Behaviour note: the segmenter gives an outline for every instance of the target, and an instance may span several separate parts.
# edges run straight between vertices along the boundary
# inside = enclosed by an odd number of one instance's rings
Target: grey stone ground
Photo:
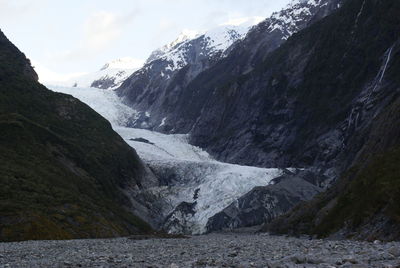
[[[393,243],[315,240],[301,239],[263,234],[211,234],[203,236],[197,236],[185,239],[164,239],[134,240],[126,238],[90,240],[53,241],[31,241],[16,243],[0,243],[0,267],[169,267],[173,268],[182,267],[400,267],[400,243]]]

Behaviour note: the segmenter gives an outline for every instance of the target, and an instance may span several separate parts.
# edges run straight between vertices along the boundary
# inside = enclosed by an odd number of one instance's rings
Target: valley
[[[282,0],[280,10],[273,11],[271,1],[248,1],[211,1],[208,6],[193,1],[159,1],[156,7],[143,0],[141,12],[129,0],[120,5],[98,0],[94,6],[71,1],[42,1],[48,15],[63,5],[82,9],[68,29],[56,24],[50,29],[36,25],[39,12],[30,23],[4,18],[10,24],[0,31],[0,267],[269,267],[371,267],[400,268],[400,0]],[[14,23],[15,29],[37,33],[43,45],[9,26]],[[32,61],[6,37],[11,37],[33,57]],[[243,18],[224,11],[231,8],[247,14]],[[0,1],[0,9],[7,7],[16,15],[16,10]],[[209,10],[211,2],[215,4],[216,12]],[[64,15],[59,19],[67,23],[69,16]],[[189,3],[184,13],[180,8]],[[261,17],[256,14],[270,10]]]
[[[136,111],[124,104],[114,91],[91,88],[48,86],[52,90],[72,95],[88,105],[110,121],[115,131],[131,146],[135,149],[140,157],[158,179],[156,183],[134,193],[136,199],[141,199],[145,203],[149,204],[146,219],[158,229],[163,229],[171,233],[200,234],[207,232],[206,226],[209,219],[233,203],[239,198],[257,186],[266,186],[272,183],[274,179],[282,175],[286,172],[295,172],[295,168],[282,169],[278,168],[262,168],[230,164],[217,161],[203,150],[188,143],[188,135],[182,134],[164,134],[144,129],[130,128],[125,126],[131,119],[135,117]],[[306,198],[312,198],[311,194]]]

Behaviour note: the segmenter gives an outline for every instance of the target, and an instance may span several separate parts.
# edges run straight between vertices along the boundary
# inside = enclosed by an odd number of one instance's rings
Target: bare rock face
[[[237,228],[254,226],[269,222],[278,216],[288,211],[300,202],[309,200],[322,191],[322,189],[311,182],[316,182],[314,173],[301,171],[296,174],[290,172],[287,174],[275,179],[271,185],[259,187],[256,187],[210,219],[207,224],[207,229],[209,232],[227,229],[230,230]]]

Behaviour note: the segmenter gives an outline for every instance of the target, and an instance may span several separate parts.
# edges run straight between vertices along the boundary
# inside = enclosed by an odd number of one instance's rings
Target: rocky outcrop
[[[190,203],[186,202],[182,202],[165,218],[164,223],[162,228],[170,233],[187,234],[191,234],[193,230],[190,229],[193,219],[192,219],[196,212],[195,208],[197,203],[195,202]]]
[[[278,216],[288,211],[300,202],[311,200],[314,196],[322,191],[322,188],[316,186],[317,180],[314,174],[310,172],[301,171],[296,173],[288,172],[289,173],[273,180],[269,186],[256,187],[246,194],[234,202],[222,211],[209,219],[207,225],[207,231],[230,230],[237,228],[261,225],[274,219]]]

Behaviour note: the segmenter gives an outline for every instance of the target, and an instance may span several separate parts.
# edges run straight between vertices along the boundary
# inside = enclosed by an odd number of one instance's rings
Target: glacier
[[[159,217],[154,220],[156,227],[163,229],[171,233],[178,233],[201,234],[207,231],[206,226],[208,219],[257,186],[266,186],[275,178],[283,174],[283,170],[276,168],[262,168],[224,163],[217,161],[200,148],[189,144],[187,134],[164,134],[148,130],[126,127],[126,121],[138,115],[136,111],[122,103],[121,99],[113,91],[95,88],[85,88],[54,86],[47,86],[53,91],[72,95],[88,105],[112,123],[113,128],[129,145],[135,149],[143,161],[154,173],[159,180],[158,185],[151,186],[143,190],[146,193],[137,193],[152,197],[145,202],[153,202],[156,207],[153,217]],[[192,204],[194,210],[189,213],[175,210],[182,204]]]

